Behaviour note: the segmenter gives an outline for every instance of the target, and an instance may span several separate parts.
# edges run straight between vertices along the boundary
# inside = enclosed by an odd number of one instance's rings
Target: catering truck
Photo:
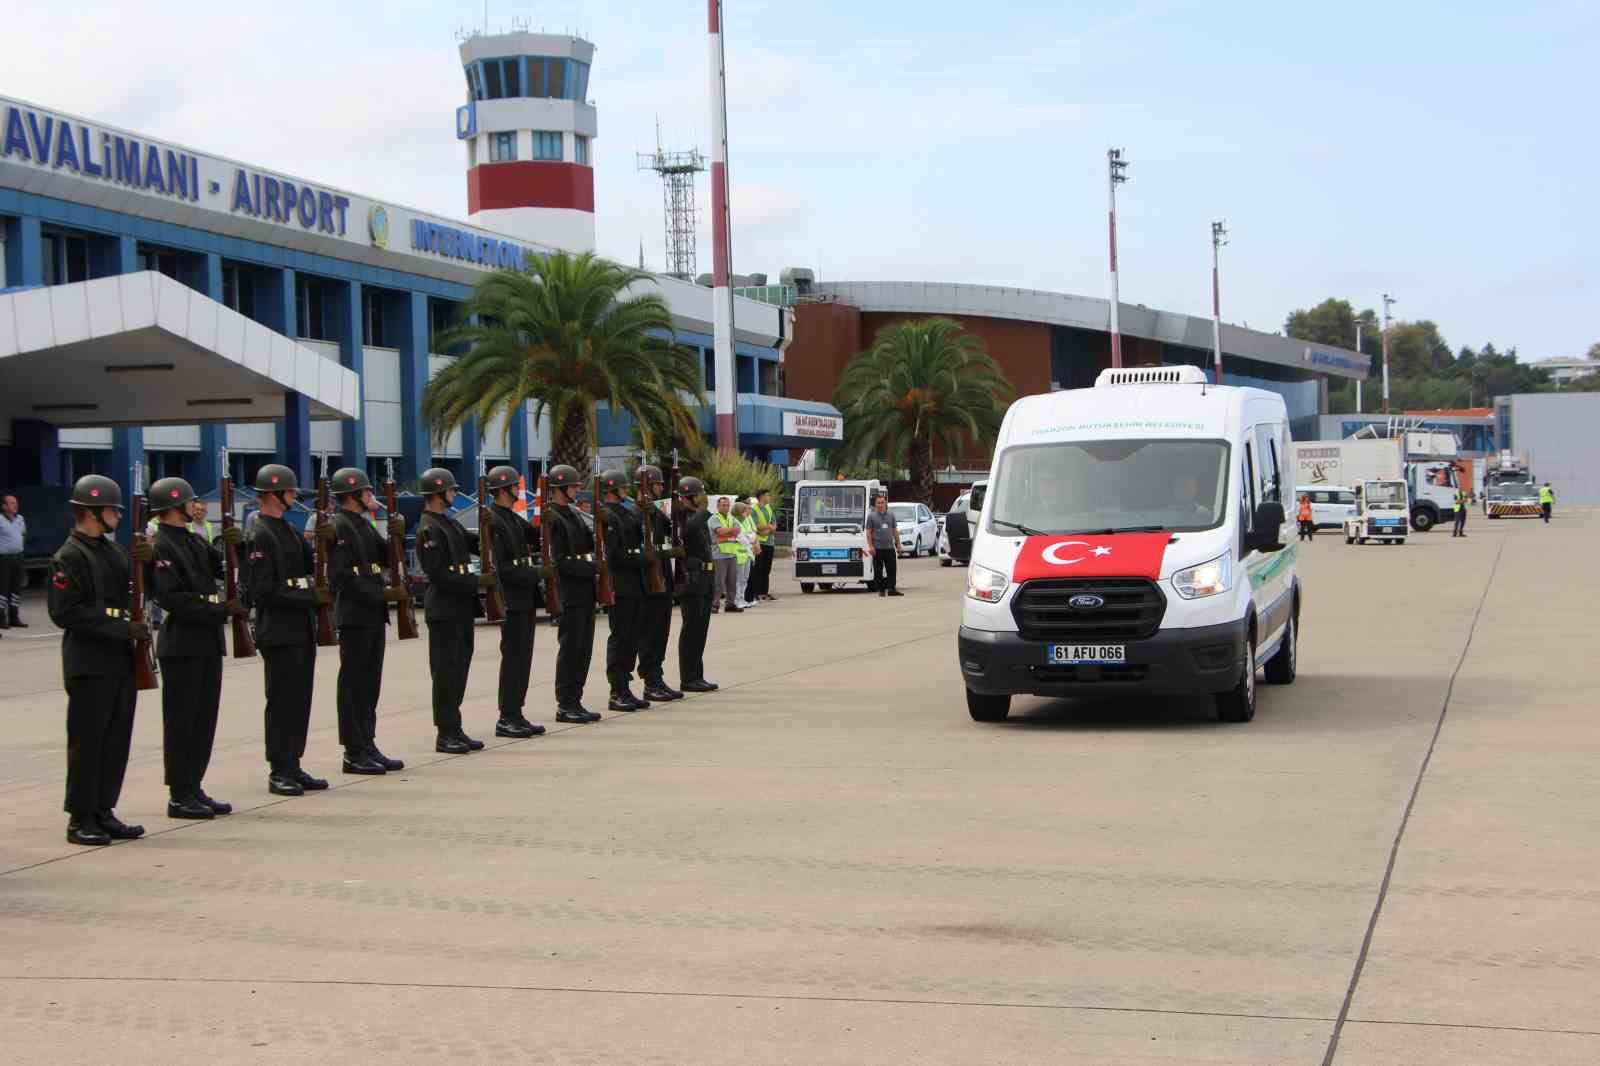
[[[884,492],[878,480],[837,480],[833,481],[800,481],[795,488],[793,547],[795,575],[803,593],[832,589],[843,584],[871,581],[871,561],[864,551],[866,517],[873,500]]]
[[[1289,426],[1283,397],[1261,389],[1213,386],[1198,367],[1152,367],[1103,370],[1093,387],[1025,397],[1012,404],[1000,428],[987,496],[976,525],[957,647],[970,717],[983,723],[1005,719],[1013,694],[1073,697],[1152,693],[1213,695],[1221,721],[1248,722],[1255,716],[1257,672],[1275,684],[1295,680],[1301,588],[1284,500],[1292,485]]]
[[[1299,442],[1294,445],[1295,484],[1299,486],[1354,486],[1369,480],[1405,482],[1410,500],[1410,525],[1416,532],[1425,532],[1451,515],[1458,486],[1456,466],[1458,451],[1455,437],[1448,433],[1405,431],[1386,437],[1352,437],[1339,440]]]

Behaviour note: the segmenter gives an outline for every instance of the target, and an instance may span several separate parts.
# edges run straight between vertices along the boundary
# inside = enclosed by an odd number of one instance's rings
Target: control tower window
[[[490,162],[516,161],[517,156],[515,132],[499,132],[491,135],[490,144]]]
[[[487,99],[501,99],[505,96],[501,73],[501,64],[497,61],[487,61],[483,67],[486,95]]]
[[[589,165],[589,138],[582,135],[576,135],[574,139],[575,155],[575,160],[578,164]]]
[[[562,141],[562,133],[555,131],[533,131],[533,158],[539,160],[553,160],[558,161],[563,158]]]
[[[520,62],[516,59],[506,59],[500,61],[505,89],[505,94],[508,98],[524,96],[520,74]]]

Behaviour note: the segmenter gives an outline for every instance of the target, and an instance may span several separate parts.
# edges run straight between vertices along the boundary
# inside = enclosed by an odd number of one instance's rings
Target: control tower
[[[522,32],[469,35],[459,47],[467,84],[467,104],[457,111],[456,131],[466,150],[468,217],[471,223],[531,242],[576,251],[593,251],[595,242],[592,142],[597,133],[596,109],[586,100],[594,44],[576,37]]]

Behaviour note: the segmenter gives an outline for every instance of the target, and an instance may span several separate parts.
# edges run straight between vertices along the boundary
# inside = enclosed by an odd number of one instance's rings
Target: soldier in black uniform
[[[74,528],[53,558],[48,610],[52,622],[63,631],[62,648],[63,673],[67,699],[67,776],[64,809],[69,815],[67,842],[80,845],[106,845],[113,839],[134,839],[144,834],[143,826],[123,824],[114,814],[127,766],[136,699],[133,641],[150,637],[146,625],[130,621],[130,558],[110,537],[122,518],[122,492],[114,480],[93,474],[76,482],[71,497]],[[153,555],[148,543],[136,547],[131,558],[142,563]]]
[[[232,813],[232,805],[209,797],[201,785],[212,753],[220,704],[225,625],[233,616],[247,613],[239,599],[224,602],[216,587],[224,565],[223,550],[188,528],[190,506],[195,497],[193,487],[182,478],[170,477],[155,481],[148,493],[149,506],[158,523],[154,544],[153,596],[166,613],[155,647],[163,678],[162,701],[165,779],[169,790],[168,817],[201,820]],[[221,534],[221,542],[238,545],[242,540],[241,530],[231,526]]]
[[[314,587],[312,548],[284,518],[298,494],[296,473],[279,463],[261,466],[254,483],[260,510],[251,534],[248,570],[250,597],[256,613],[256,642],[264,661],[266,758],[269,765],[268,790],[275,795],[294,796],[328,788],[328,781],[312,776],[300,767],[308,734],[316,659],[316,610],[330,601],[327,593]],[[318,536],[333,536],[331,523],[319,523]]]
[[[710,692],[718,689],[718,685],[705,679],[703,658],[715,591],[715,558],[709,524],[710,517],[704,486],[699,478],[685,477],[680,481],[677,491],[683,508],[692,512],[685,523],[683,564],[687,569],[685,590],[680,597],[684,623],[679,638],[680,683],[684,692]]]
[[[407,589],[389,589],[385,576],[386,544],[367,515],[373,504],[373,488],[365,471],[351,467],[335,471],[329,488],[339,505],[333,520],[334,541],[329,560],[329,583],[335,596],[335,615],[339,638],[340,660],[337,688],[338,735],[344,750],[342,769],[348,774],[377,775],[404,769],[404,761],[386,756],[375,745],[376,717],[386,645],[389,605],[410,594]],[[397,514],[389,517],[388,533],[391,538],[404,538],[404,519]]]
[[[577,470],[564,464],[552,467],[546,481],[552,495],[549,529],[540,532],[551,537],[551,556],[556,575],[561,613],[559,621],[559,644],[554,685],[557,704],[557,722],[584,723],[599,721],[601,716],[582,707],[581,697],[592,657],[597,598],[596,579],[598,572],[594,559],[595,540],[592,531],[575,504],[580,482]]]
[[[432,468],[419,479],[425,507],[417,529],[417,553],[428,580],[425,602],[425,618],[429,632],[429,659],[432,676],[433,715],[437,733],[436,752],[459,755],[483,749],[484,743],[464,734],[461,712],[474,648],[474,629],[479,589],[494,586],[494,574],[472,574],[469,560],[477,544],[461,525],[446,513],[458,493],[455,478],[448,469]]]
[[[606,671],[610,688],[608,710],[630,712],[649,708],[650,704],[631,694],[630,685],[638,655],[644,595],[643,566],[644,518],[627,494],[628,482],[625,472],[613,469],[602,473],[600,481],[605,518],[605,550],[610,565],[614,600],[608,615],[610,631],[606,651]]]
[[[664,662],[671,629],[674,582],[674,560],[683,550],[672,547],[672,520],[652,505],[643,517],[644,535],[653,538],[665,586],[661,593],[645,593],[639,624],[638,676],[645,682],[644,699],[657,702],[665,702],[683,698],[683,693],[668,686],[664,678]],[[660,496],[663,485],[662,472],[654,466],[641,465],[636,475],[640,485],[653,501]]]
[[[498,690],[499,717],[495,729],[496,736],[520,739],[545,734],[545,727],[527,721],[524,710],[534,650],[536,608],[541,599],[540,560],[533,547],[534,528],[515,508],[522,478],[518,470],[510,466],[498,466],[487,473],[487,488],[493,495],[490,532],[494,565],[504,599],[505,617],[501,625],[501,659]]]

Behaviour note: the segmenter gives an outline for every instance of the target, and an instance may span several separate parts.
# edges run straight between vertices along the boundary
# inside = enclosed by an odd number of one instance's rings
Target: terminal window
[[[517,157],[516,146],[516,134],[512,132],[501,132],[490,135],[490,162],[514,161]]]
[[[563,156],[562,149],[562,134],[557,131],[533,131],[533,158],[537,160],[561,160]]]

